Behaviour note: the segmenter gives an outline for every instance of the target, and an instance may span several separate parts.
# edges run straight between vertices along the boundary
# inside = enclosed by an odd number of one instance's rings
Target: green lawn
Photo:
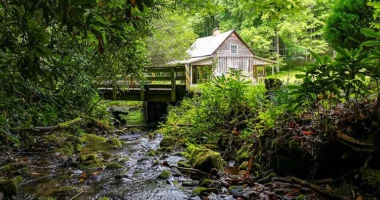
[[[282,68],[280,72],[280,73],[272,75],[270,73],[267,73],[271,75],[266,76],[269,78],[277,78],[283,81],[285,83],[283,84],[295,83],[300,80],[295,77],[296,74],[300,74],[305,73],[301,71],[303,67],[301,66],[297,67],[295,67],[286,69]]]

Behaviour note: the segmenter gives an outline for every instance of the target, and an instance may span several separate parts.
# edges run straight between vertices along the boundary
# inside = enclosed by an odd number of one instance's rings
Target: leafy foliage
[[[135,1],[113,0],[109,1],[83,0],[21,1],[0,1],[0,24],[2,28],[0,34],[0,144],[18,144],[18,136],[25,135],[24,130],[38,125],[43,126],[55,124],[82,114],[89,114],[96,110],[94,106],[98,100],[96,88],[96,83],[103,80],[116,79],[115,74],[121,76],[139,76],[139,72],[145,63],[145,52],[144,47],[140,40],[146,36],[150,31],[147,24],[157,12],[156,4],[151,0]]]
[[[332,13],[326,22],[325,32],[324,36],[328,43],[333,47],[337,46],[349,49],[354,48],[358,48],[361,42],[364,42],[367,38],[361,34],[360,29],[370,27],[372,20],[372,16],[373,12],[371,8],[367,4],[367,0],[336,0],[334,4]]]

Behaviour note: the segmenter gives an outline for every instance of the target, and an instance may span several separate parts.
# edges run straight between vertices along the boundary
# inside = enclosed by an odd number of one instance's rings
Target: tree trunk
[[[280,47],[279,42],[279,37],[277,29],[276,31],[276,45],[277,59],[276,72],[279,73],[280,71],[279,60],[280,56],[280,52],[279,47]]]

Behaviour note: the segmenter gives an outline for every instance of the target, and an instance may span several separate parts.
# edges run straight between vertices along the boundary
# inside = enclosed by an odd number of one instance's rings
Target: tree
[[[350,49],[359,47],[361,43],[368,39],[360,31],[361,28],[367,28],[371,26],[373,11],[367,4],[367,0],[336,0],[334,3],[332,13],[328,19],[327,19],[324,36],[328,43],[332,46],[338,46]]]
[[[0,2],[0,37],[0,144],[17,143],[21,130],[38,125],[49,125],[61,122],[91,111],[93,106],[93,101],[97,96],[96,83],[95,78],[108,75],[113,77],[125,75],[132,76],[139,75],[144,63],[144,45],[139,42],[151,32],[148,24],[151,19],[158,14],[157,6],[153,0],[143,0],[139,1],[111,0],[107,1],[97,0],[53,0],[49,1],[31,0],[9,0]],[[109,74],[110,70],[115,74]]]
[[[169,62],[176,61],[184,60],[188,58],[186,51],[196,39],[196,35],[192,30],[190,25],[188,22],[188,17],[179,14],[175,12],[171,12],[165,11],[162,17],[158,19],[153,20],[153,33],[152,37],[147,38],[147,47],[152,66],[162,66],[168,64]]]

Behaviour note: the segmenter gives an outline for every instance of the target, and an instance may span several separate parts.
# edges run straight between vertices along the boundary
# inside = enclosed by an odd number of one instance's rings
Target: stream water
[[[191,198],[191,188],[182,188],[180,182],[187,180],[183,175],[176,172],[171,168],[165,167],[159,164],[154,165],[155,157],[146,155],[149,153],[148,149],[155,150],[157,149],[162,138],[161,134],[156,134],[154,138],[148,138],[149,132],[136,132],[122,135],[120,138],[124,143],[123,148],[109,152],[112,156],[123,160],[123,168],[119,169],[108,169],[100,170],[96,168],[92,169],[73,169],[61,168],[62,160],[57,158],[57,155],[53,153],[26,154],[20,155],[16,158],[24,164],[29,166],[29,171],[27,176],[23,176],[24,180],[20,187],[16,199],[63,199],[67,200],[78,199],[100,199],[104,197],[114,200],[124,199],[137,200],[139,199],[144,200],[179,200]],[[129,125],[145,123],[141,110],[136,110],[129,114],[127,120]],[[179,156],[168,155],[160,156],[160,162],[166,161],[171,165],[177,165],[177,161],[185,159]],[[169,170],[176,174],[176,177],[171,176],[168,180],[161,180],[156,177],[164,170]]]

